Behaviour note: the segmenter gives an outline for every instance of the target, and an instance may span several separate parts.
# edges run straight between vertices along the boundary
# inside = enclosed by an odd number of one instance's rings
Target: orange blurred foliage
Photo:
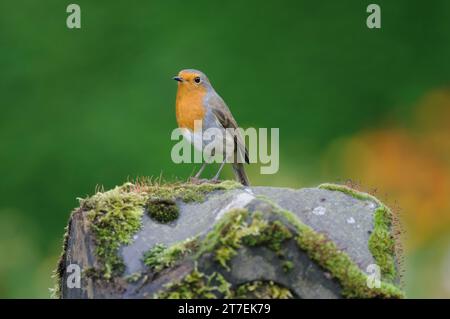
[[[437,234],[450,230],[450,90],[438,90],[427,95],[422,99],[414,110],[414,116],[410,127],[406,128],[393,127],[360,133],[353,137],[338,142],[332,148],[331,157],[325,162],[333,161],[334,165],[338,165],[338,170],[348,178],[354,179],[363,185],[376,188],[389,196],[387,203],[401,208],[401,217],[407,230],[406,247],[411,248],[422,243]],[[389,203],[394,198],[397,203]],[[380,199],[386,199],[379,195]]]

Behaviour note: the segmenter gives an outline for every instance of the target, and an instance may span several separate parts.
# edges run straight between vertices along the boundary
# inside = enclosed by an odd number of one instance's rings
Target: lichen
[[[197,249],[198,245],[197,239],[196,238],[192,239],[188,239],[179,243],[171,245],[170,248],[162,244],[158,244],[144,254],[144,258],[143,260],[145,265],[155,272],[159,272],[164,269],[173,266],[176,262],[180,260],[185,256],[192,253]]]
[[[235,292],[231,297],[238,299],[289,299],[294,298],[290,290],[271,281],[254,281],[247,283],[238,286]]]
[[[391,210],[375,197],[369,194],[362,192],[356,190],[343,185],[331,184],[322,184],[318,188],[341,192],[360,200],[368,200],[373,202],[378,206],[374,213],[373,221],[374,227],[372,232],[369,238],[368,247],[381,271],[382,278],[389,282],[393,282],[397,276],[396,263],[395,239],[392,230],[391,230],[393,226],[392,221],[393,216]]]

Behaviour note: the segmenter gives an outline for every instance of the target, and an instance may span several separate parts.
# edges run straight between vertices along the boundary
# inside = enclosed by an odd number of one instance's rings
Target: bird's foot
[[[208,181],[208,179],[194,177],[190,177],[189,180],[190,183],[194,184],[198,184],[207,183]]]
[[[209,180],[210,183],[217,184],[221,182],[222,181],[217,178],[213,178]]]
[[[189,180],[190,183],[195,184],[211,183],[214,184],[220,183],[221,181],[217,179],[208,179],[202,178],[190,177]]]

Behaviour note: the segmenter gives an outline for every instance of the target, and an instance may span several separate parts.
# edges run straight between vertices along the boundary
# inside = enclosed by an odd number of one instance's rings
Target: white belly
[[[200,152],[203,152],[203,157],[211,158],[211,152],[207,152],[213,150],[214,150],[215,158],[217,157],[217,161],[221,162],[226,151],[227,158],[232,158],[233,156],[234,141],[233,137],[225,133],[225,130],[221,130],[221,136],[216,135],[210,140],[206,132],[198,131],[194,132],[186,128],[180,128],[184,138],[190,143],[194,145],[194,148]]]
[[[203,144],[202,137],[202,133],[200,132],[194,132],[186,128],[181,128],[181,132],[182,132],[184,138],[190,143],[194,145],[194,146],[198,151],[202,151]],[[194,142],[195,140],[195,144]]]

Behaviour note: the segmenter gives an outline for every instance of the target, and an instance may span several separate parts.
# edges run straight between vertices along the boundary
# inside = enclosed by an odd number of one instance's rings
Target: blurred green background
[[[174,111],[176,84],[170,78],[183,68],[197,68],[204,71],[230,107],[241,127],[280,127],[280,171],[275,175],[260,175],[257,164],[249,168],[251,181],[257,185],[304,187],[352,179],[367,189],[373,189],[400,214],[407,232],[405,239],[405,285],[409,297],[450,297],[450,0],[423,1],[210,1],[73,1],[81,6],[82,29],[70,31],[66,26],[68,1],[1,0],[0,9],[0,297],[49,297],[50,276],[60,252],[63,232],[71,210],[79,205],[76,198],[93,194],[96,184],[110,188],[136,176],[163,176],[167,179],[186,178],[196,167],[188,164],[176,165],[171,162],[171,131],[176,125]],[[382,12],[382,29],[372,31],[366,27],[366,6],[372,2],[380,4]],[[233,177],[228,167],[223,177]]]

